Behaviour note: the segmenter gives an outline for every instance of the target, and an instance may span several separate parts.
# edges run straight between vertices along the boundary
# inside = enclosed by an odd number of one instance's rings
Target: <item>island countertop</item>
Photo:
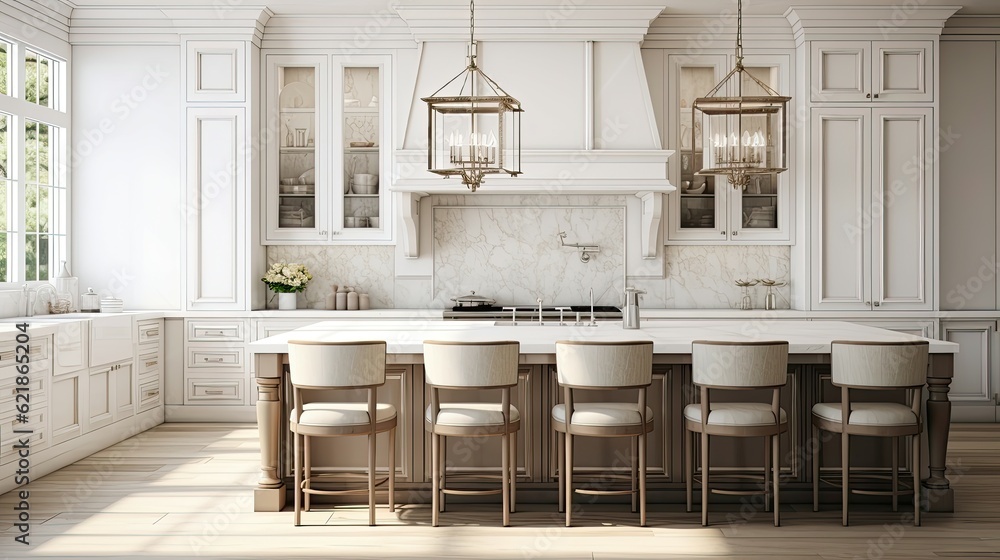
[[[689,354],[694,340],[744,341],[749,340],[788,340],[790,354],[829,354],[831,342],[836,340],[891,341],[923,340],[919,337],[879,328],[838,321],[705,320],[649,321],[639,329],[623,329],[618,321],[599,321],[597,326],[543,325],[521,322],[516,326],[496,324],[492,321],[436,321],[418,320],[388,321],[384,320],[324,321],[249,343],[250,352],[256,354],[286,353],[288,340],[316,340],[345,342],[367,340],[386,340],[388,354],[422,355],[423,340],[487,341],[492,340],[512,340],[519,341],[521,354],[554,354],[556,340],[620,341],[625,340],[648,340],[654,342],[654,354]],[[958,353],[959,344],[928,338],[931,353]]]

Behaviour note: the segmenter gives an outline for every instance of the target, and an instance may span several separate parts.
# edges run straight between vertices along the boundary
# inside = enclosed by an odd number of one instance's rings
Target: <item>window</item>
[[[63,109],[66,92],[62,90],[64,62],[16,41],[0,38],[0,282],[46,281],[58,271],[58,263],[68,257],[68,213],[65,165],[62,158],[68,138],[69,117]],[[23,60],[23,71],[19,66]]]

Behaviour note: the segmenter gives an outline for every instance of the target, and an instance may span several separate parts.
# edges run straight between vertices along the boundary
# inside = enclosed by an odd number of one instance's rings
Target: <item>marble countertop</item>
[[[760,320],[725,320],[689,322],[685,321],[650,321],[637,330],[626,330],[617,322],[600,322],[597,327],[581,326],[539,326],[535,325],[497,326],[493,322],[421,320],[325,321],[250,343],[248,347],[252,353],[285,353],[288,340],[314,340],[337,341],[386,340],[389,354],[421,354],[423,340],[449,340],[470,341],[515,340],[520,342],[522,354],[553,354],[556,340],[587,340],[600,341],[649,340],[654,343],[654,352],[660,354],[689,354],[693,340],[720,340],[737,341],[760,340],[786,340],[790,343],[789,352],[793,354],[827,354],[830,350],[830,343],[835,340],[892,341],[923,340],[919,337],[888,330],[844,322],[782,320]],[[958,353],[959,344],[930,339],[931,353]]]

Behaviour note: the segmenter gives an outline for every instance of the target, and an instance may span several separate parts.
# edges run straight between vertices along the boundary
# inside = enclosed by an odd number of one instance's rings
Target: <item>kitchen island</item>
[[[286,503],[286,477],[291,477],[287,432],[288,411],[287,344],[289,340],[361,341],[386,340],[387,348],[387,384],[378,395],[397,406],[400,425],[397,477],[398,502],[429,501],[428,458],[422,417],[428,400],[422,381],[422,344],[424,340],[486,341],[513,340],[520,341],[521,364],[515,402],[523,417],[519,441],[518,500],[555,503],[555,456],[548,413],[561,395],[554,378],[556,340],[620,341],[647,340],[654,342],[654,383],[649,401],[657,416],[650,443],[650,502],[683,502],[681,408],[696,398],[690,382],[691,344],[693,340],[784,340],[789,342],[789,382],[782,393],[782,406],[790,412],[792,428],[782,442],[783,495],[785,503],[809,501],[808,439],[811,405],[838,394],[829,384],[830,343],[835,340],[900,341],[920,339],[912,335],[844,322],[756,320],[646,321],[640,330],[625,330],[616,322],[581,325],[533,324],[497,325],[492,322],[454,322],[430,320],[386,321],[326,321],[253,342],[248,346],[255,359],[258,390],[257,409],[261,456],[261,476],[254,491],[254,511],[279,511]],[[930,339],[925,432],[928,459],[921,490],[929,511],[952,511],[954,498],[945,471],[951,406],[948,396],[958,344]],[[601,443],[589,447],[579,464],[585,476],[601,478],[602,474],[622,467],[629,448]],[[449,466],[486,473],[499,467],[499,451],[482,442],[459,446],[449,457]],[[713,453],[713,471],[716,455],[734,473],[759,472],[758,460],[734,441],[729,455]],[[876,440],[860,454],[874,462],[860,466],[879,473],[890,460],[892,451]],[[315,463],[333,465],[333,471],[346,473],[364,467],[342,448]],[[822,469],[832,471],[839,462],[832,453],[824,453]],[[736,398],[757,398],[749,392]]]

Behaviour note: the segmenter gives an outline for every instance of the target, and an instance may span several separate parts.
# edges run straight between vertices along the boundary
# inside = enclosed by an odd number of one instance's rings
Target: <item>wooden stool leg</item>
[[[568,430],[565,435],[565,481],[564,485],[565,499],[565,518],[567,527],[571,526],[572,505],[573,497],[572,477],[573,471],[573,436]]]
[[[774,527],[780,526],[780,493],[779,489],[780,467],[780,435],[774,435],[771,447],[773,455],[771,463],[773,470],[772,490],[773,495]]]
[[[304,475],[304,479],[311,481],[311,468],[312,464],[311,455],[311,438],[308,436],[303,436],[304,458],[304,467],[305,471]],[[304,511],[311,511],[311,494],[305,493],[303,498],[304,500]]]
[[[765,449],[763,484],[764,495],[765,501],[764,506],[765,512],[770,512],[771,494],[770,482],[771,474],[771,436],[764,436],[764,451]]]
[[[913,482],[914,516],[914,526],[920,526],[920,518],[921,502],[920,495],[921,455],[920,449],[921,443],[919,433],[912,436],[912,448],[913,456],[912,461],[913,467]]]
[[[556,437],[558,477],[558,512],[563,513],[565,509],[565,435],[561,432],[556,432]]]
[[[374,431],[368,434],[368,490],[369,512],[369,525],[373,527],[376,523],[375,479],[376,481],[376,435]]]
[[[686,493],[686,512],[692,512],[693,492],[693,432],[685,428],[684,439],[685,471]]]
[[[848,518],[849,496],[850,492],[849,488],[850,476],[849,445],[849,435],[846,431],[847,428],[845,424],[844,431],[841,435],[842,455],[842,526],[848,526]]]
[[[647,523],[646,468],[647,456],[647,438],[644,426],[643,431],[639,437],[638,448],[639,461],[638,470],[640,517],[640,526],[645,527]]]
[[[710,478],[709,457],[709,436],[707,432],[702,432],[701,437],[702,481],[701,495],[702,505],[702,525],[707,527],[708,523],[709,480]]]
[[[812,449],[811,457],[812,467],[812,472],[813,512],[819,512],[819,495],[820,473],[820,430],[816,425],[812,425],[812,441],[810,442]]]
[[[303,479],[301,451],[300,434],[294,432],[293,437],[294,471],[295,473],[295,485],[293,490],[294,494],[294,514],[293,523],[295,527],[301,525],[301,517],[302,485]]]
[[[637,448],[639,436],[630,439],[630,463],[631,501],[631,509],[632,513],[637,513],[637,503],[638,499],[637,492],[637,480],[638,476],[637,461]]]
[[[891,438],[892,468],[891,480],[892,492],[892,512],[898,512],[898,482],[899,460],[899,443],[900,439],[897,435]]]
[[[501,436],[502,448],[501,452],[502,458],[501,478],[502,502],[502,523],[505,528],[510,525],[510,486],[509,482],[510,462],[510,443],[509,445],[510,436],[508,432]]]
[[[516,492],[517,472],[518,464],[517,459],[518,455],[517,450],[517,439],[518,435],[516,431],[511,433],[510,443],[511,465],[509,474],[510,478],[510,512],[512,513],[516,512]]]
[[[439,448],[440,444],[438,435],[432,433],[432,465],[431,469],[432,487],[432,526],[437,527],[439,521],[440,479],[440,455]]]
[[[388,504],[390,513],[395,512],[395,504],[394,495],[395,491],[396,459],[395,447],[396,429],[394,426],[389,432],[388,450],[389,458],[388,487]]]
[[[446,436],[439,435],[439,472],[440,476],[439,491],[440,495],[439,500],[439,512],[446,512],[446,494],[443,490],[448,487],[446,483],[447,461],[447,440]]]

